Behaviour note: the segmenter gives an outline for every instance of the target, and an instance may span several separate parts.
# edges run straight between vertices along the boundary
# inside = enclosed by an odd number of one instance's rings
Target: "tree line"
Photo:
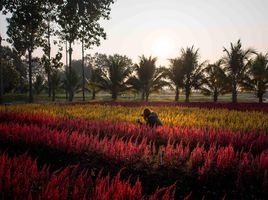
[[[228,48],[224,47],[224,56],[215,63],[200,62],[199,50],[193,46],[180,49],[181,53],[175,58],[169,59],[169,66],[156,66],[157,57],[139,56],[139,63],[133,64],[131,59],[123,55],[107,55],[103,54],[85,55],[85,50],[95,45],[100,45],[101,38],[105,39],[106,35],[99,23],[99,19],[109,19],[110,7],[114,1],[110,0],[79,1],[67,0],[26,0],[22,1],[12,0],[0,0],[0,8],[3,14],[11,13],[11,17],[7,19],[8,23],[7,40],[13,47],[1,47],[0,78],[1,91],[0,102],[3,97],[3,92],[17,91],[29,93],[29,102],[33,102],[33,92],[40,93],[43,89],[47,89],[49,97],[54,101],[56,92],[60,88],[64,89],[69,102],[73,100],[75,93],[82,92],[83,100],[85,100],[85,91],[92,92],[92,100],[99,91],[106,91],[110,93],[113,100],[117,99],[118,95],[126,91],[131,91],[141,94],[141,99],[147,101],[151,93],[159,90],[164,87],[169,87],[175,90],[175,101],[179,101],[181,91],[185,92],[185,101],[189,102],[190,93],[194,90],[200,90],[203,94],[212,96],[215,103],[220,95],[232,92],[232,102],[237,102],[237,91],[253,91],[261,103],[268,86],[268,54],[259,53],[252,49],[243,49],[240,39]],[[72,58],[73,51],[72,46],[76,40],[81,41],[81,70],[74,70],[75,64]],[[44,53],[41,58],[33,58],[32,53],[38,47],[42,48]],[[51,44],[58,45],[58,51],[53,57],[51,53]],[[64,46],[67,65],[63,69],[62,57]],[[57,39],[52,41],[51,37],[55,35]]]
[[[59,68],[59,60],[61,60],[62,53],[61,52],[63,42],[66,46],[66,51],[69,57],[68,70],[69,71],[67,85],[68,86],[69,100],[71,101],[73,97],[71,88],[72,70],[72,54],[73,52],[72,45],[76,39],[82,42],[82,53],[86,48],[90,48],[91,46],[100,44],[100,39],[106,37],[104,30],[98,22],[102,19],[109,19],[110,11],[110,6],[115,2],[112,0],[91,0],[93,1],[81,0],[77,1],[71,0],[25,0],[21,1],[15,0],[0,0],[0,9],[3,14],[11,14],[11,18],[7,18],[8,26],[7,34],[8,36],[8,41],[17,53],[19,57],[27,56],[28,63],[29,91],[29,102],[33,102],[32,77],[32,63],[33,65],[32,55],[34,50],[39,47],[43,48],[44,54],[42,59],[45,65],[47,76],[49,97],[51,96],[52,90],[52,78],[53,70]],[[53,59],[51,55],[51,39],[53,35],[60,39],[52,42],[59,44],[59,52]],[[0,88],[1,90],[0,101],[2,101],[4,88],[3,87],[3,81],[0,81]],[[3,71],[1,66],[0,75],[1,80],[3,80]],[[1,59],[3,56],[1,52]]]
[[[219,96],[228,93],[232,93],[232,102],[237,102],[237,95],[238,91],[247,91],[254,92],[260,103],[263,102],[263,97],[268,87],[268,54],[258,53],[252,49],[243,49],[239,39],[235,44],[231,43],[230,49],[224,48],[225,56],[214,63],[200,62],[199,49],[195,49],[194,46],[181,49],[181,53],[178,57],[169,59],[169,67],[160,66],[156,67],[157,57],[147,57],[143,55],[139,57],[139,62],[134,65],[131,59],[124,55],[109,55],[96,53],[95,55],[86,55],[83,60],[73,60],[71,74],[66,65],[63,69],[63,65],[60,61],[60,57],[52,59],[53,66],[57,65],[51,74],[52,101],[55,100],[56,91],[64,90],[66,94],[66,98],[70,100],[69,96],[84,91],[92,93],[92,99],[96,99],[96,94],[101,91],[105,91],[110,93],[113,100],[117,99],[119,94],[130,91],[141,95],[141,100],[148,101],[150,93],[158,91],[164,87],[172,88],[175,92],[175,101],[179,101],[180,91],[185,92],[185,102],[189,102],[189,98],[193,90],[199,90],[203,95],[211,96],[214,102],[217,102]],[[22,61],[19,59],[17,54],[8,47],[3,47],[6,56],[3,63],[6,66],[4,72],[5,87],[6,92],[10,92],[12,88],[19,92],[25,92],[28,90],[27,81],[27,65],[26,60]],[[33,85],[35,93],[38,94],[44,89],[48,90],[48,77],[46,63],[42,58],[33,58],[33,68],[34,80]],[[12,63],[8,62],[8,58],[12,58]]]

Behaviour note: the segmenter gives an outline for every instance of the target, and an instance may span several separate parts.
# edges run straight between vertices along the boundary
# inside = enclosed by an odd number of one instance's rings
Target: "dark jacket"
[[[149,116],[148,121],[147,120],[146,125],[150,125],[148,126],[152,127],[162,126],[162,123],[155,112],[151,112]]]

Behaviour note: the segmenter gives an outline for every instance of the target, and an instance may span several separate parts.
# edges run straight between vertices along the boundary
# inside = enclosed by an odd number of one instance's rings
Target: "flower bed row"
[[[204,145],[198,145],[192,149],[189,146],[182,143],[174,145],[169,143],[167,146],[161,146],[158,148],[153,144],[148,144],[146,136],[142,138],[141,142],[134,142],[130,139],[125,141],[116,137],[100,139],[99,135],[94,136],[76,132],[69,133],[64,131],[50,130],[44,127],[39,127],[35,125],[25,125],[21,126],[18,124],[11,123],[7,124],[0,124],[0,136],[1,140],[16,143],[22,142],[31,145],[47,146],[53,149],[59,149],[68,153],[75,153],[80,154],[84,152],[93,152],[100,153],[108,159],[122,161],[133,165],[141,163],[145,163],[152,168],[163,166],[170,168],[183,168],[191,174],[198,173],[201,178],[211,173],[218,174],[231,171],[238,179],[243,176],[250,177],[258,177],[259,181],[267,182],[267,176],[264,176],[268,168],[268,149],[264,150],[258,155],[253,156],[251,152],[235,151],[232,145],[225,147],[220,147],[212,144],[205,148]]]
[[[247,111],[253,111],[268,112],[268,104],[266,103],[248,103],[244,102],[238,103],[225,103],[217,102],[219,103],[207,102],[192,102],[188,103],[168,102],[114,102],[108,101],[110,102],[90,102],[85,104],[91,105],[106,105],[113,106],[138,107],[151,106],[156,107],[167,106],[188,107],[194,107],[212,109],[226,109],[230,110]],[[85,102],[81,103],[72,103],[69,105],[75,105],[73,104],[79,105],[83,104],[84,106]],[[63,105],[61,104],[59,103],[59,105]]]
[[[97,177],[93,177],[88,171],[77,172],[78,166],[69,166],[59,171],[51,173],[48,166],[44,166],[39,170],[37,166],[36,160],[32,160],[29,156],[25,155],[11,158],[4,154],[0,154],[0,199],[37,199],[50,200],[48,199],[59,200],[73,199],[76,200],[82,199],[99,200],[108,200],[112,199],[117,200],[132,200],[136,199],[141,200],[145,199],[152,200],[156,200],[161,199],[166,200],[170,200],[174,199],[175,189],[175,184],[167,188],[158,189],[155,193],[149,196],[144,196],[142,192],[142,187],[139,179],[133,184],[130,183],[130,179],[126,180],[127,181],[120,180],[120,171],[116,177],[112,178],[109,176],[102,177],[100,173]]]
[[[236,131],[256,131],[258,130],[268,132],[268,117],[267,113],[259,112],[250,112],[230,111],[222,109],[217,109],[213,110],[207,109],[175,107],[174,106],[166,107],[149,107],[157,113],[164,125],[176,127],[177,126],[186,126],[204,128],[216,128],[218,129],[226,127]],[[46,115],[50,117],[64,117],[77,119],[80,118],[92,120],[96,120],[120,122],[128,122],[134,124],[137,119],[141,117],[144,107],[130,107],[118,106],[96,105],[61,105],[63,106],[55,105],[40,105],[33,104],[29,105],[24,105],[8,106],[6,107],[0,106],[0,111],[18,112],[21,113],[25,112],[35,114]],[[252,120],[257,119],[259,120]]]
[[[216,144],[221,147],[225,147],[232,145],[235,151],[249,151],[254,155],[259,154],[268,148],[268,135],[263,132],[253,131],[245,133],[241,132],[236,132],[226,129],[220,129],[190,128],[189,126],[183,127],[180,126],[176,127],[167,127],[167,126],[156,128],[152,128],[144,126],[137,126],[124,122],[117,122],[93,120],[58,118],[50,117],[43,115],[34,115],[27,113],[14,113],[8,112],[6,113],[0,112],[0,121],[8,123],[12,122],[21,125],[34,125],[52,130],[69,132],[74,131],[88,135],[95,136],[97,135],[101,138],[107,138],[116,137],[121,139],[124,141],[131,139],[132,141],[137,139],[141,140],[141,138],[147,138],[147,142],[153,142],[158,147],[162,145],[165,146],[169,143],[175,145],[180,143],[187,144],[192,148],[198,144],[203,145],[206,147],[212,144]]]

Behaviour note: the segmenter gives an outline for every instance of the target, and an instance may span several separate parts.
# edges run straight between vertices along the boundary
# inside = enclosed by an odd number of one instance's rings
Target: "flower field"
[[[141,103],[90,103],[86,104],[56,104],[40,105],[36,104],[4,106],[0,107],[0,199],[132,199],[268,199],[268,116],[266,104],[218,104],[190,104],[152,103],[148,105]],[[140,117],[145,105],[156,112],[163,123],[163,127],[153,128],[135,124],[135,120]]]

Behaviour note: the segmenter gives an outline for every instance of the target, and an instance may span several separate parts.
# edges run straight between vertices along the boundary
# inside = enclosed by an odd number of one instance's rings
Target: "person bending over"
[[[144,119],[146,123],[146,125],[150,126],[151,127],[155,127],[162,126],[162,123],[155,112],[151,112],[148,108],[145,108],[142,115],[141,115]],[[141,125],[143,124],[138,118],[137,123]]]

